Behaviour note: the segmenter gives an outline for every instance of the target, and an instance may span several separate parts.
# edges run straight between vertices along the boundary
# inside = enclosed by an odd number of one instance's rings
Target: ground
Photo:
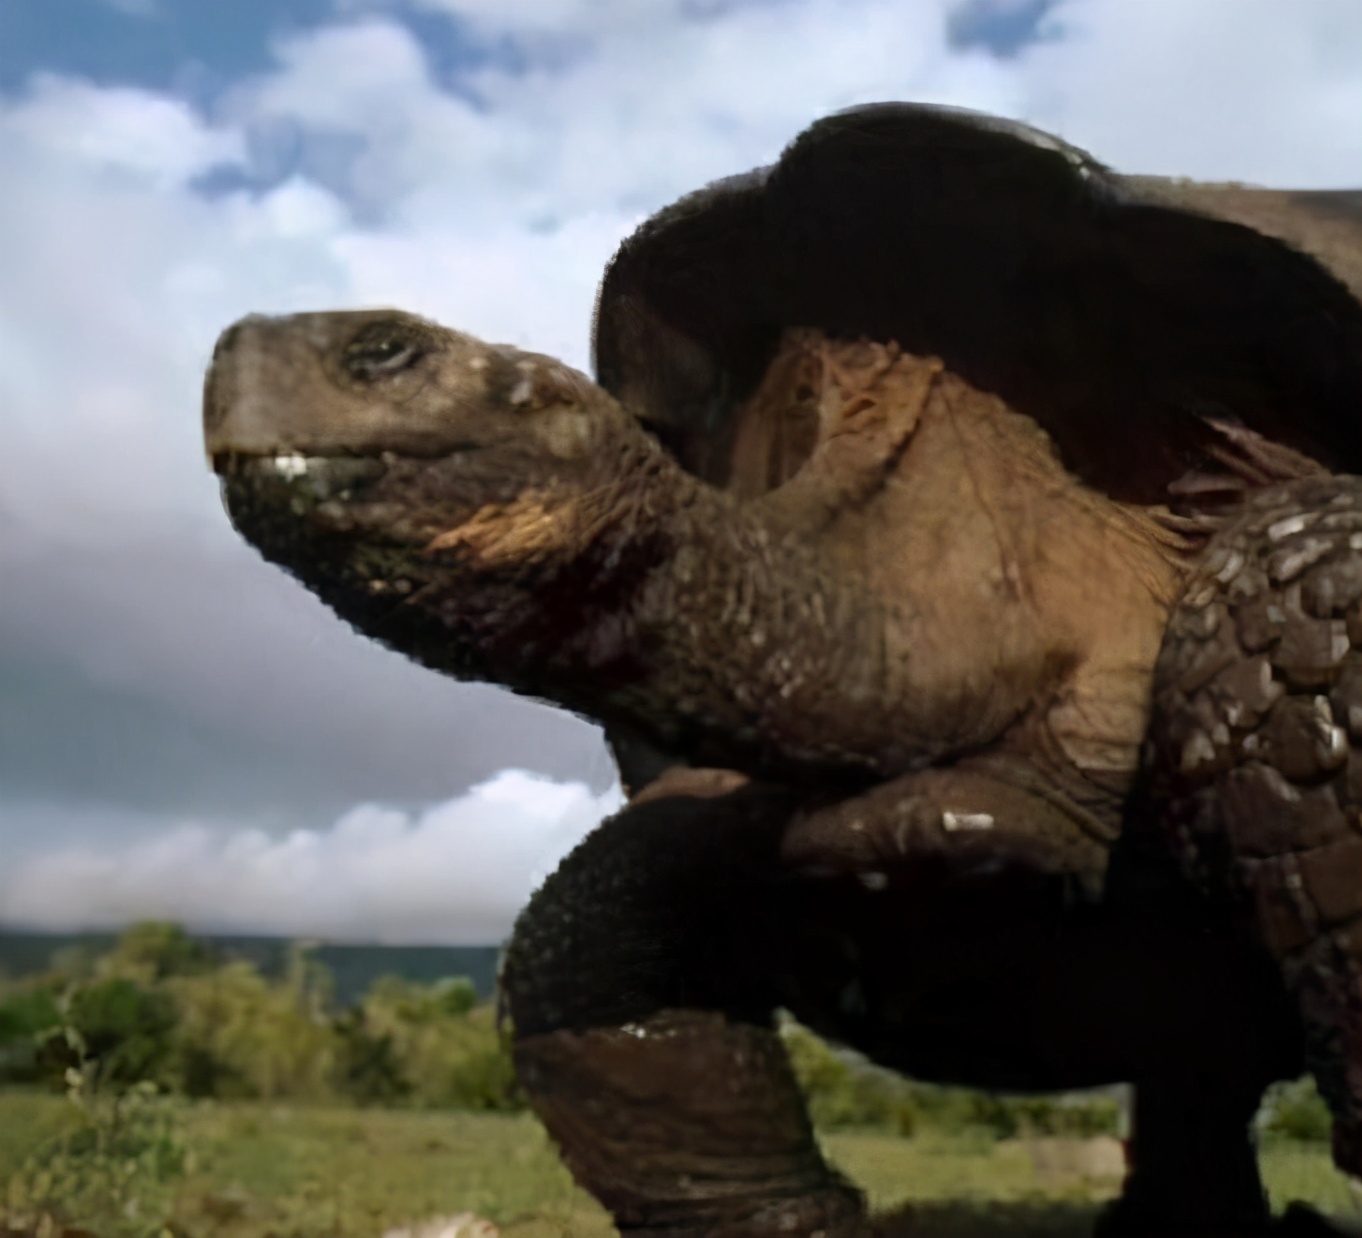
[[[538,1123],[530,1116],[313,1107],[255,1102],[204,1102],[188,1107],[184,1118],[192,1164],[176,1195],[175,1228],[190,1238],[351,1238],[378,1238],[385,1230],[412,1220],[470,1210],[499,1224],[503,1238],[606,1238],[614,1232],[603,1210],[571,1183]],[[928,1238],[933,1235],[1079,1236],[1088,1234],[1095,1212],[1118,1186],[1110,1177],[1083,1178],[1076,1167],[1086,1158],[1081,1142],[1038,1144],[1019,1139],[997,1140],[984,1133],[926,1133],[909,1138],[870,1130],[833,1132],[823,1138],[830,1158],[869,1193],[873,1210],[884,1217],[882,1238]],[[1276,1206],[1299,1197],[1362,1229],[1362,1203],[1331,1165],[1325,1144],[1279,1139],[1264,1148],[1264,1175]],[[0,1091],[0,1181],[7,1180],[30,1149],[61,1126],[66,1102],[55,1096]]]

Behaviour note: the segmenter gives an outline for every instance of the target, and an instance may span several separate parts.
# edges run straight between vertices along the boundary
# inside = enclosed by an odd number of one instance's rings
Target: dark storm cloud
[[[164,539],[96,549],[25,542],[11,524],[0,555],[0,792],[6,800],[84,802],[123,810],[224,820],[320,823],[360,801],[414,804],[446,799],[511,763],[563,778],[590,778],[599,790],[613,778],[595,727],[483,685],[456,685],[358,637],[290,579],[241,546]]]

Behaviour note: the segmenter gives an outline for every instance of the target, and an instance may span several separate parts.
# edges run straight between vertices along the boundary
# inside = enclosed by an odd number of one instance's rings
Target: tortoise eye
[[[372,381],[394,374],[410,367],[428,351],[426,344],[420,333],[401,323],[372,323],[365,327],[346,348],[342,362],[345,369],[352,377],[364,381]]]

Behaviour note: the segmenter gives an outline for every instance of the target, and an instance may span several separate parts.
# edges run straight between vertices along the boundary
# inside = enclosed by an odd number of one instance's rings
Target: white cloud
[[[0,161],[7,169],[6,190],[0,198],[0,266],[7,274],[0,300],[0,470],[9,514],[45,538],[94,544],[134,540],[173,522],[221,530],[215,485],[204,468],[196,412],[202,372],[218,330],[251,306],[303,308],[345,297],[349,280],[327,247],[349,214],[318,186],[291,182],[254,201],[242,195],[213,204],[191,190],[192,178],[243,149],[242,134],[206,128],[184,103],[144,93],[48,78],[31,99],[0,106]]]
[[[13,926],[65,930],[117,927],[142,918],[170,918],[198,931],[318,936],[334,940],[369,940],[397,944],[476,944],[502,941],[533,888],[582,837],[623,802],[618,786],[596,796],[582,783],[558,783],[518,770],[508,770],[459,797],[415,815],[375,806],[358,806],[325,831],[299,830],[277,839],[257,830],[223,832],[188,823],[119,848],[72,846],[29,857],[0,875],[0,919]]]
[[[905,97],[1010,114],[1056,131],[1124,170],[1323,186],[1362,182],[1362,14],[1356,0],[1060,0],[1047,17],[1048,39],[1005,61],[950,47],[946,25],[954,0],[772,0],[707,4],[684,0],[425,0],[459,16],[494,54],[450,83],[438,81],[431,56],[380,0],[353,0],[354,18],[282,41],[276,69],[237,85],[208,119],[172,96],[47,76],[0,104],[0,484],[6,561],[26,564],[24,598],[0,595],[8,630],[78,664],[85,650],[132,648],[164,664],[138,683],[190,718],[223,718],[239,731],[272,736],[286,717],[290,735],[324,748],[336,727],[323,713],[372,730],[394,752],[429,748],[429,714],[392,707],[392,694],[325,695],[316,684],[361,683],[336,669],[359,640],[323,627],[307,607],[284,614],[243,566],[200,453],[197,411],[202,373],[218,330],[243,313],[393,304],[584,365],[594,288],[610,252],[645,214],[711,179],[769,161],[813,117],[864,100]],[[93,899],[150,873],[226,856],[216,835],[185,833],[163,840],[163,851],[99,852],[24,871],[61,903],[58,873]],[[310,857],[360,854],[339,829],[290,848],[263,840],[231,861],[261,890],[274,880],[280,904],[252,903],[252,916],[284,916]],[[426,816],[399,829],[401,853],[447,838],[450,859],[528,871],[516,831],[460,841]],[[42,565],[144,559],[137,547],[179,539],[161,574],[85,571],[79,609]],[[485,719],[516,717],[484,693],[462,697],[469,738],[450,730],[450,747],[475,747]],[[272,188],[205,195],[199,179],[225,167]],[[227,554],[241,597],[216,605]],[[506,745],[506,765],[546,759]]]
[[[1362,5],[1345,0],[1068,0],[1051,12],[1047,27],[1062,37],[1034,46],[1018,65],[1028,80],[1030,117],[1041,126],[1057,130],[1110,165],[1126,171],[1303,187],[1357,186],[1362,180]]]
[[[189,178],[216,163],[241,160],[245,152],[240,133],[210,128],[177,101],[150,91],[121,86],[103,87],[42,73],[31,82],[25,103],[8,114],[9,130],[58,157],[79,161],[95,175],[122,175],[153,191],[180,186]]]
[[[8,175],[0,216],[0,379],[7,395],[0,437],[8,507],[35,528],[78,541],[130,534],[133,523],[188,517],[222,533],[212,488],[198,460],[198,380],[217,330],[242,313],[395,302],[482,334],[562,354],[583,365],[594,285],[613,247],[645,213],[710,179],[768,161],[809,120],[834,108],[874,98],[915,98],[1010,113],[1059,130],[1113,165],[1144,171],[1323,185],[1362,177],[1362,6],[1338,0],[1064,0],[1046,19],[1053,37],[1006,61],[949,47],[946,24],[954,0],[785,0],[714,7],[579,0],[432,0],[487,34],[522,46],[523,65],[491,61],[461,74],[462,94],[441,88],[415,35],[380,12],[283,40],[276,70],[238,85],[209,123],[172,97],[43,75],[22,98],[0,105],[0,161]],[[262,170],[282,159],[278,147],[298,155],[296,174],[266,193],[203,197],[194,180],[216,166]],[[571,36],[571,54],[535,41],[536,30]]]

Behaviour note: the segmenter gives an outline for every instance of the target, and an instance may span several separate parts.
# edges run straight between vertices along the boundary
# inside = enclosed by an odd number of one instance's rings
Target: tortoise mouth
[[[211,464],[218,477],[224,509],[237,531],[269,559],[282,563],[306,578],[308,555],[332,556],[359,553],[380,546],[408,551],[429,549],[432,539],[458,528],[488,504],[508,503],[523,489],[492,452],[470,443],[438,456],[400,454],[389,450],[361,455],[313,454],[296,448],[257,453],[226,450],[212,453]]]
[[[347,456],[313,455],[294,450],[267,454],[255,454],[226,451],[214,453],[211,460],[213,470],[224,483],[229,485],[235,481],[279,484],[303,496],[322,501],[333,498],[349,498],[354,490],[378,481],[387,475],[395,459],[389,452],[379,456]]]
[[[257,453],[228,450],[212,452],[210,462],[233,520],[256,512],[308,521],[330,532],[356,532],[350,517],[372,508],[375,526],[368,531],[376,535],[384,524],[405,516],[418,522],[424,515],[442,521],[474,509],[490,499],[509,499],[519,487],[493,451],[478,443],[456,443],[439,455],[410,454],[384,450],[371,454],[312,453],[296,448]]]
[[[393,471],[397,461],[374,456],[350,457],[305,454],[296,450],[257,454],[226,451],[212,453],[211,463],[219,482],[222,504],[231,523],[242,536],[270,560],[302,573],[309,555],[321,553],[318,539],[352,541],[365,535],[354,517]]]

